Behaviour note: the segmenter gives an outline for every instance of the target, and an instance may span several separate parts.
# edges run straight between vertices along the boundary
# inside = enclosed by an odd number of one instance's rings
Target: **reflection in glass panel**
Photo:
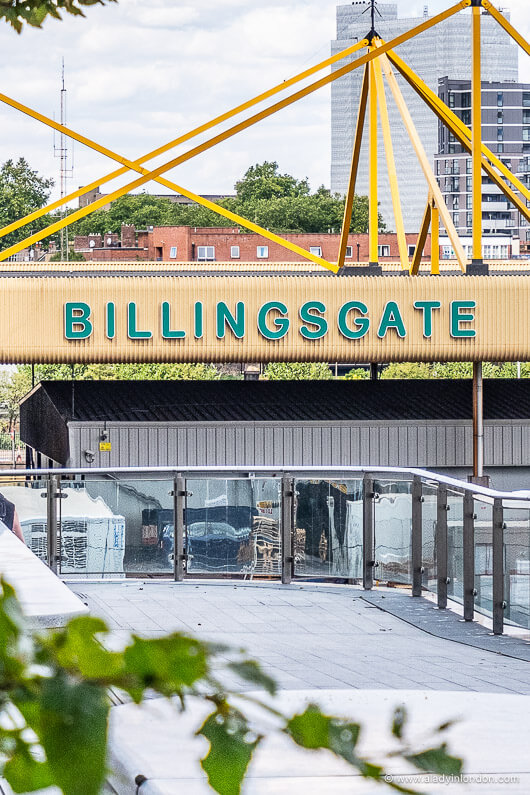
[[[25,542],[29,549],[43,561],[47,563],[47,501],[44,497],[47,490],[47,484],[46,480],[36,481],[21,481],[15,482],[2,479],[0,483],[0,495],[5,498],[0,500],[0,520],[9,524],[13,511],[9,509],[8,503],[12,503],[19,519]]]
[[[89,575],[118,575],[132,574],[142,576],[153,574],[170,574],[173,570],[173,480],[122,480],[110,478],[106,480],[62,481],[62,492],[67,497],[60,500],[61,555],[60,570],[62,574]]]
[[[475,601],[475,610],[491,618],[493,601],[493,546],[492,542],[493,500],[481,500],[474,498],[474,513],[476,517],[474,524],[475,560],[475,570],[474,587],[476,592]]]
[[[463,494],[448,490],[447,536],[448,550],[448,556],[447,567],[449,582],[447,588],[447,592],[448,598],[458,602],[463,602]]]
[[[436,537],[437,515],[437,498],[438,490],[436,485],[430,483],[422,482],[422,566],[424,570],[422,578],[422,586],[432,592],[437,593]]]
[[[374,511],[375,559],[378,565],[374,573],[377,580],[410,584],[412,580],[411,553],[412,507],[411,489],[412,485],[411,481],[374,481],[374,492],[378,495],[374,501]]]
[[[294,571],[296,576],[307,577],[335,577],[356,579],[362,577],[363,515],[363,483],[361,479],[343,481],[313,480],[295,480]]]
[[[280,501],[281,480],[268,478],[231,479],[212,478],[187,480],[186,487],[188,494],[185,512],[187,573],[233,573],[254,576],[279,576],[281,571],[280,538]]]
[[[504,502],[504,517],[505,527],[504,536],[505,560],[504,567],[505,575],[504,590],[507,607],[505,613],[505,621],[530,629],[530,514],[528,502],[510,500]]]

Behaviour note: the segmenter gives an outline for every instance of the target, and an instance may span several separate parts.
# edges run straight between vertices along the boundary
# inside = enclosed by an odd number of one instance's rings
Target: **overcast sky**
[[[119,4],[88,9],[86,19],[69,18],[61,23],[49,20],[41,30],[25,30],[19,37],[6,24],[0,24],[0,91],[49,116],[59,118],[59,101],[61,58],[65,58],[69,126],[132,159],[327,57],[335,34],[335,0],[120,0]],[[323,183],[329,187],[330,155],[330,123],[329,87],[171,172],[171,179],[198,193],[230,192],[236,180],[251,163],[275,159],[283,170],[300,177],[308,177],[313,188]],[[53,158],[53,134],[48,128],[0,104],[0,161],[23,156],[41,173],[58,179],[59,161]],[[111,161],[75,144],[72,188],[84,184],[114,168]],[[529,0],[505,0],[516,26],[530,38]],[[422,15],[424,2],[398,0],[400,16]],[[429,13],[435,13],[450,5],[450,0],[429,0]],[[521,58],[521,77],[530,81],[530,71]],[[167,192],[150,182],[146,188],[151,192]]]

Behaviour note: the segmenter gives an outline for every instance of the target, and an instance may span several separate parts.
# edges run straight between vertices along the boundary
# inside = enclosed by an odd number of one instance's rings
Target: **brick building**
[[[302,262],[302,257],[263,237],[234,227],[221,228],[167,227],[150,227],[148,231],[135,232],[134,227],[123,225],[121,239],[116,234],[77,236],[74,241],[75,251],[83,254],[88,261],[128,261],[145,260],[154,261],[197,262]],[[282,235],[288,240],[307,250],[332,262],[337,260],[340,235],[335,233],[293,233]],[[368,234],[350,234],[345,260],[353,262],[369,262]],[[395,233],[384,233],[379,235],[379,261],[397,261],[400,257]],[[412,256],[417,235],[407,234],[409,256]],[[430,257],[430,236],[423,253],[426,258]]]

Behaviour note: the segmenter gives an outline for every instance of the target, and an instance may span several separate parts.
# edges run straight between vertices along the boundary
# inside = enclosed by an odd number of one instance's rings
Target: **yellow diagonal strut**
[[[454,6],[438,15],[427,20],[406,33],[383,45],[378,53],[373,52],[365,54],[351,64],[342,67],[334,72],[256,115],[180,157],[174,159],[118,190],[77,211],[61,221],[54,224],[1,253],[0,260],[12,255],[34,242],[93,212],[108,203],[155,178],[179,164],[263,119],[298,100],[372,60],[383,52],[406,41],[454,14],[461,9],[470,5],[470,0],[462,0]],[[91,184],[94,188],[101,184],[101,180]],[[211,205],[210,209],[218,210],[216,205]],[[85,185],[83,193],[90,188]]]
[[[413,147],[433,196],[454,251],[461,270],[465,273],[466,267],[466,258],[464,250],[457,233],[452,219],[446,205],[424,149],[422,145],[408,109],[399,87],[387,56],[383,54],[381,62],[384,72],[392,92]]]
[[[376,59],[374,66],[381,123],[391,193],[401,267],[408,270],[409,266],[408,257],[408,251],[402,213],[396,167],[394,157],[391,133],[381,66],[380,62]]]
[[[530,44],[511,24],[495,6],[488,0],[482,0],[482,6],[505,30],[519,45],[529,56],[530,54]]]
[[[453,134],[467,152],[471,153],[471,133],[469,129],[459,118],[421,79],[418,75],[393,52],[388,52],[389,59],[409,84]],[[530,210],[525,203],[505,182],[494,169],[498,169],[523,195],[525,199],[530,200],[530,192],[527,188],[486,145],[482,143],[482,168],[486,173],[526,219],[530,222]]]
[[[337,264],[340,270],[344,264],[353,207],[356,181],[365,120],[369,85],[369,65],[367,64],[364,69],[354,140],[353,150],[348,188],[346,196]]]
[[[0,231],[0,237],[5,235],[24,225],[24,221],[28,223],[52,211],[94,189],[132,170],[142,173],[147,173],[146,169],[139,168],[142,164],[168,151],[273,96],[361,49],[368,44],[367,40],[363,40],[331,57],[244,103],[156,149],[137,160],[131,161],[92,140],[30,108],[12,98],[0,93],[1,102],[50,127],[125,166],[125,167],[108,174],[99,181],[85,186],[6,227]],[[167,187],[171,187],[160,178],[155,180]]]

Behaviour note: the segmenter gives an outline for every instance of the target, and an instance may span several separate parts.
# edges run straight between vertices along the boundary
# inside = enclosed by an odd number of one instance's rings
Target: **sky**
[[[335,37],[335,0],[124,0],[114,5],[88,8],[85,19],[68,17],[61,23],[49,19],[40,30],[27,29],[19,36],[6,24],[0,23],[0,92],[50,117],[60,118],[61,59],[65,61],[68,126],[132,160],[329,56],[331,39]],[[282,172],[308,178],[313,189],[330,181],[330,109],[329,86],[172,171],[168,178],[197,193],[227,193],[250,165],[265,160],[277,161]],[[58,195],[59,160],[54,157],[53,133],[49,128],[0,104],[0,162],[22,156],[43,176],[56,178],[54,196]],[[71,191],[114,169],[113,162],[77,143],[73,149],[73,173],[67,185]],[[451,0],[398,0],[399,16],[420,16],[426,3],[432,15],[451,5]],[[530,39],[529,0],[505,0],[502,7],[511,9],[513,24]],[[152,162],[153,167],[190,148],[190,143]],[[521,54],[521,79],[530,80],[529,60]],[[149,182],[144,189],[156,193],[168,193],[166,188]],[[132,180],[131,176],[103,187],[104,192]]]

